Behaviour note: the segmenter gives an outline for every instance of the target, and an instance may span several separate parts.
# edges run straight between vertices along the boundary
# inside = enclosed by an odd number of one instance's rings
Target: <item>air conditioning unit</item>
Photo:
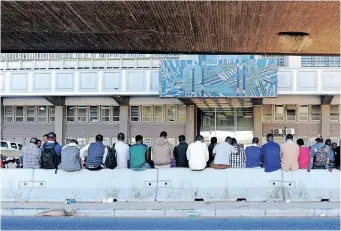
[[[285,131],[286,135],[290,134],[293,135],[295,134],[295,129],[293,128],[286,128]]]
[[[276,135],[282,135],[283,133],[283,129],[279,128],[274,128],[273,130],[273,134]]]

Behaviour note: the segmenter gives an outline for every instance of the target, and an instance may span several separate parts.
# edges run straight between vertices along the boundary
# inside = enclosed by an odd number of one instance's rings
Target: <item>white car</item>
[[[1,150],[21,150],[21,149],[23,145],[17,142],[3,141],[1,141],[0,151]]]

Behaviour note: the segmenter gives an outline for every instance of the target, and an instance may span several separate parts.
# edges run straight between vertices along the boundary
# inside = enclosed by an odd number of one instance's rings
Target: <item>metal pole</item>
[[[217,130],[217,111],[216,113],[217,109],[215,106],[215,137],[217,137],[217,132],[216,134]]]

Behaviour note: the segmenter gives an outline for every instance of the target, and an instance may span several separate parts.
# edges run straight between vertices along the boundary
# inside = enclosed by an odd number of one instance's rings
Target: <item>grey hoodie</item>
[[[163,138],[157,138],[159,139],[155,139],[152,145],[153,160],[155,165],[165,165],[170,164],[173,158],[173,149],[174,149],[173,145],[169,143],[167,139]]]

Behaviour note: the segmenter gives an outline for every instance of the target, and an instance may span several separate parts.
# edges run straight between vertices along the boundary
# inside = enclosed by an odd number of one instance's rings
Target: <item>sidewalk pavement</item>
[[[67,216],[90,217],[265,217],[324,217],[340,217],[340,202],[335,202],[266,202],[124,202],[102,203],[75,203],[71,204],[57,203],[33,202],[21,203],[1,202],[1,216]]]

